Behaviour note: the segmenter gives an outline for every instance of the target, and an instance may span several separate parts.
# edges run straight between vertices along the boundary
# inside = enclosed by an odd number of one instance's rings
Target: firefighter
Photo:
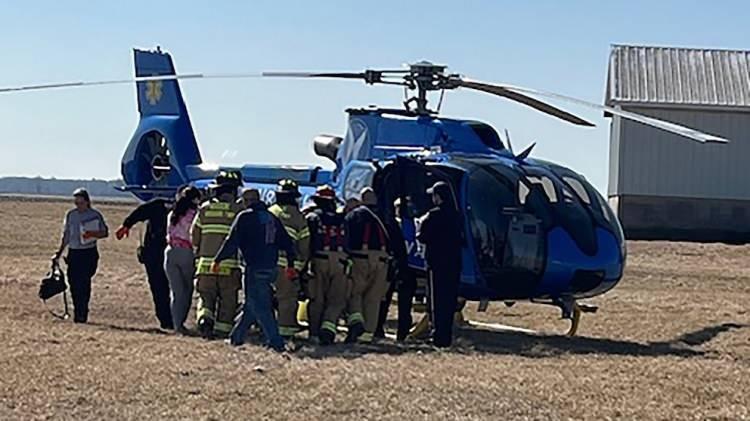
[[[309,283],[309,291],[310,301],[308,305],[308,316],[311,338],[317,337],[322,345],[332,344],[335,340],[338,320],[346,306],[349,292],[349,287],[346,273],[348,261],[344,249],[345,236],[343,216],[336,211],[336,199],[334,190],[329,186],[320,186],[313,197],[315,207],[306,217],[311,235],[310,242],[310,270],[312,277]]]
[[[380,305],[388,290],[388,272],[390,261],[388,250],[389,244],[389,238],[387,229],[381,218],[377,213],[377,196],[371,188],[364,188],[360,194],[360,200],[362,204],[348,213],[345,219],[346,243],[347,251],[352,263],[351,269],[352,289],[347,306],[349,333],[346,341],[351,342],[358,340],[362,342],[372,342],[377,325]]]
[[[292,180],[281,180],[278,184],[275,195],[276,203],[267,210],[279,219],[293,243],[296,253],[296,259],[288,265],[288,255],[281,249],[278,260],[279,269],[276,281],[276,298],[278,305],[278,322],[280,335],[287,339],[295,335],[300,329],[297,320],[298,300],[301,288],[300,279],[288,279],[284,270],[289,266],[293,266],[297,272],[301,273],[307,261],[309,253],[310,232],[305,218],[299,208],[298,200],[301,196],[296,182]]]
[[[214,197],[202,205],[199,210],[192,227],[192,241],[197,260],[196,267],[196,287],[199,297],[196,313],[199,331],[203,337],[209,339],[215,336],[226,337],[231,331],[238,304],[238,293],[241,286],[241,272],[238,257],[234,255],[222,261],[218,272],[214,273],[212,267],[216,254],[228,235],[236,215],[241,209],[241,205],[236,203],[237,190],[242,183],[241,176],[238,172],[221,171],[214,182],[210,187],[214,193]]]
[[[452,342],[452,331],[457,304],[458,287],[461,270],[461,254],[462,240],[460,218],[450,186],[444,182],[437,182],[426,192],[432,196],[434,207],[422,218],[416,238],[425,245],[427,263],[429,271],[428,276],[431,299],[431,318],[433,326],[433,344],[438,347],[449,347]]]

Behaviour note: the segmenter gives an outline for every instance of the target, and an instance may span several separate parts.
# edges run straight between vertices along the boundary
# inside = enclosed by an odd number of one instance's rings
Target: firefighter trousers
[[[349,327],[357,323],[362,323],[365,331],[361,337],[362,341],[371,341],[377,326],[380,306],[389,288],[388,277],[388,254],[383,251],[363,251],[360,255],[354,256],[351,274],[352,280],[352,291],[347,306]]]
[[[346,306],[350,288],[345,272],[346,257],[344,253],[338,252],[328,252],[328,253],[316,255],[311,261],[313,276],[309,283],[309,289],[310,301],[307,307],[308,311],[308,319],[311,337],[319,335],[321,329],[329,330],[335,334],[338,320]]]
[[[289,280],[286,275],[285,268],[279,267],[276,279],[276,290],[275,295],[278,305],[278,317],[279,333],[283,336],[292,336],[300,330],[297,321],[298,302],[300,289],[300,284],[299,279]]]
[[[231,332],[238,306],[238,293],[241,287],[241,271],[235,268],[230,275],[208,274],[201,274],[197,275],[196,284],[196,290],[199,296],[196,312],[198,323],[200,324],[202,320],[211,320],[214,324],[214,332],[222,336],[228,335]]]

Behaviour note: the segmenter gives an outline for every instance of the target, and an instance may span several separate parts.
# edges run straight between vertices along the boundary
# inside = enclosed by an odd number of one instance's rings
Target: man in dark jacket
[[[457,297],[461,268],[462,231],[460,222],[461,218],[456,208],[456,203],[450,186],[444,182],[437,182],[428,191],[436,207],[430,210],[422,220],[416,238],[425,245],[427,262],[429,271],[429,288],[431,296],[431,316],[433,327],[433,344],[438,347],[450,347],[452,339],[453,316],[457,306]]]
[[[274,350],[283,351],[285,347],[274,316],[272,284],[276,279],[279,250],[284,250],[288,260],[286,275],[289,279],[294,279],[298,276],[293,264],[296,254],[294,245],[280,220],[267,210],[266,205],[260,201],[258,190],[253,190],[248,202],[249,208],[238,215],[231,228],[230,233],[216,255],[212,269],[215,273],[219,271],[221,261],[230,258],[240,251],[245,264],[244,277],[245,302],[241,318],[235,324],[230,336],[230,343],[236,346],[243,345],[249,327],[254,321],[258,322],[269,345]]]
[[[144,265],[153,300],[156,315],[162,329],[174,329],[170,307],[170,290],[169,283],[164,270],[164,254],[167,243],[166,236],[168,214],[172,206],[172,201],[161,198],[156,198],[144,203],[137,207],[126,217],[121,226],[115,233],[118,240],[128,236],[133,226],[140,222],[146,222],[146,232],[143,243],[138,252],[139,261]]]

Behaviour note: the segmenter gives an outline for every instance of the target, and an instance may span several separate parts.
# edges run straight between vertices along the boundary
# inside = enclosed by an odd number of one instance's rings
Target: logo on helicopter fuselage
[[[154,106],[159,102],[162,97],[163,93],[162,85],[162,81],[158,80],[148,80],[145,85],[146,93],[145,91],[146,97],[150,105]]]

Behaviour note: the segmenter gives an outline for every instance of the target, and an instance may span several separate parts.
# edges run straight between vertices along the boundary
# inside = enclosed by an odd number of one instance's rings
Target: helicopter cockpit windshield
[[[499,290],[503,289],[503,282],[510,274],[514,279],[529,278],[528,288],[534,288],[533,279],[538,279],[544,270],[547,235],[552,230],[561,229],[571,238],[584,254],[593,255],[597,250],[596,227],[600,227],[615,232],[610,211],[602,207],[603,200],[588,183],[572,174],[562,174],[529,166],[520,171],[499,163],[474,162],[467,174],[465,197],[467,213],[472,245],[479,269],[488,284]]]

